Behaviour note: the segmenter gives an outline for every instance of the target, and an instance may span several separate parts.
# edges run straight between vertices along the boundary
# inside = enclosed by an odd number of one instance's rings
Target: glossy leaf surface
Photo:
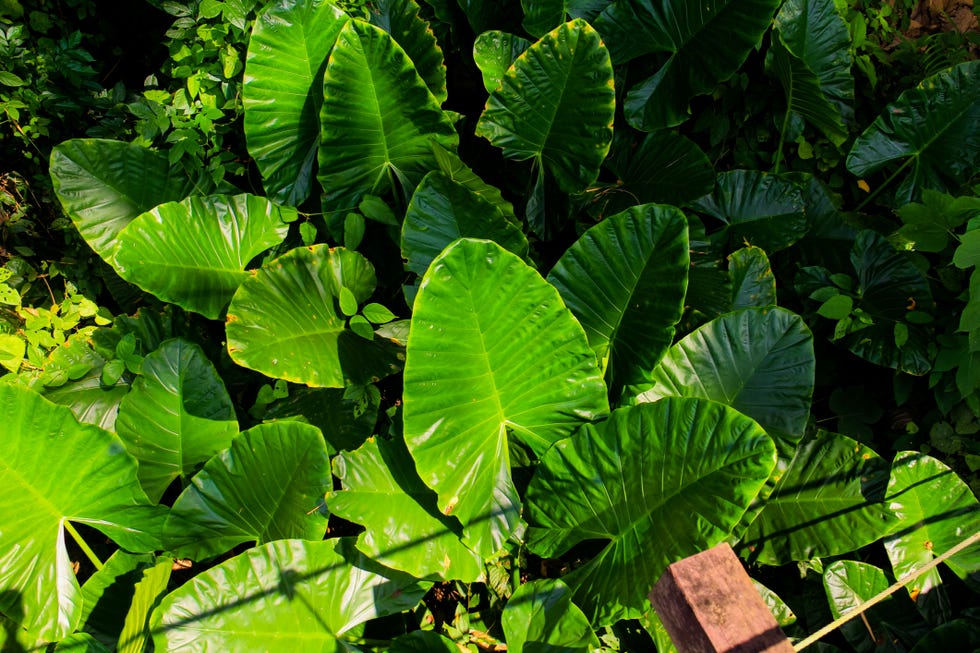
[[[611,624],[621,618],[636,617],[649,608],[648,587],[636,579],[658,578],[670,563],[714,545],[728,536],[766,481],[775,465],[775,450],[771,439],[755,422],[727,406],[699,399],[672,397],[658,402],[618,409],[607,421],[581,428],[573,437],[560,441],[546,453],[528,488],[529,549],[544,557],[554,557],[587,540],[600,540],[604,547],[592,560],[562,578],[574,591],[574,599],[594,625]]]
[[[721,316],[684,337],[669,350],[651,376],[653,387],[637,397],[638,401],[653,401],[668,396],[694,396],[728,404],[758,422],[776,441],[781,452],[791,451],[803,434],[809,414],[810,400],[813,392],[815,368],[812,335],[799,316],[785,309],[745,309]]]
[[[47,641],[57,641],[72,631],[82,616],[81,597],[65,544],[64,520],[91,525],[129,551],[151,551],[160,547],[159,535],[166,511],[149,503],[136,478],[136,464],[117,437],[97,427],[79,424],[69,409],[51,403],[29,390],[0,384],[0,421],[4,426],[4,445],[0,454],[0,479],[5,490],[0,499],[0,521],[4,532],[0,545],[0,587],[6,588],[0,608],[2,612],[23,610],[21,625]]]
[[[413,0],[381,0],[373,5],[369,17],[369,21],[392,36],[404,50],[413,63],[416,70],[432,94],[441,105],[448,97],[446,86],[446,70],[441,49],[428,23],[419,14],[419,5]]]
[[[294,206],[301,204],[311,192],[319,140],[319,111],[323,100],[322,81],[327,58],[340,31],[349,19],[341,9],[328,0],[277,0],[267,5],[256,18],[248,44],[242,94],[244,109],[244,131],[249,152],[261,172],[265,190],[271,200]]]
[[[729,274],[732,285],[732,310],[738,310],[744,308],[775,306],[777,301],[776,294],[776,280],[765,252],[761,248],[749,246],[735,251],[728,257],[729,263]]]
[[[341,32],[324,73],[324,100],[320,115],[321,131],[318,178],[325,192],[324,209],[331,212],[354,208],[366,194],[381,195],[389,190],[400,189],[407,194],[434,165],[431,141],[453,151],[459,139],[452,124],[416,70],[412,60],[391,36],[379,28],[359,21],[350,21]]]
[[[245,268],[253,258],[284,239],[288,230],[287,223],[296,219],[296,210],[282,208],[261,197],[243,194],[234,196],[215,195],[190,197],[182,201],[164,204],[138,216],[119,234],[114,266],[120,276],[162,300],[202,314],[211,319],[218,319],[235,291],[248,275]]]
[[[980,504],[967,484],[939,460],[917,452],[905,451],[898,454],[893,463],[885,501],[898,520],[885,544],[895,577],[900,579],[910,574],[980,530]],[[946,560],[945,564],[959,576],[968,580],[973,587],[980,587],[980,545],[975,545]],[[926,584],[918,588],[925,593],[930,589]]]
[[[484,557],[494,554],[516,527],[521,506],[510,473],[511,448],[518,442],[539,457],[553,442],[570,434],[579,424],[606,414],[605,387],[584,333],[554,289],[520,259],[492,242],[462,239],[449,247],[429,266],[416,299],[409,340],[404,383],[404,433],[422,480],[439,494],[439,510],[457,517],[464,526],[464,542]],[[446,465],[446,452],[452,450],[456,465]]]
[[[173,480],[180,477],[189,478],[197,468],[213,455],[228,446],[239,431],[233,404],[219,375],[198,345],[183,339],[167,340],[144,359],[141,373],[121,403],[115,429],[128,450],[139,462],[138,476],[143,489],[152,500],[158,501]]]
[[[340,288],[346,286],[360,303],[364,303],[375,289],[376,279],[373,267],[367,259],[354,251],[318,245],[294,249],[264,266],[242,284],[229,305],[226,329],[229,354],[237,363],[270,376],[316,387],[343,387],[346,381],[365,383],[397,371],[399,346],[389,340],[378,337],[369,342],[346,328],[345,319],[339,311]]]
[[[491,95],[476,127],[476,133],[502,149],[505,157],[520,160],[533,159],[553,176],[560,188],[567,192],[581,191],[596,179],[600,166],[610,147],[614,109],[613,73],[608,54],[597,33],[584,20],[576,19],[560,26],[543,37],[515,60]]]
[[[587,653],[599,647],[599,641],[582,611],[572,601],[572,592],[560,579],[540,579],[520,586],[513,593],[503,611],[501,622],[506,638],[508,650],[517,653],[547,653],[555,650],[564,653]]]
[[[548,281],[557,288],[565,303],[585,329],[591,347],[607,367],[607,378],[611,389],[644,382],[672,342],[675,324],[680,320],[684,307],[689,261],[688,227],[685,215],[675,208],[657,205],[645,205],[630,209],[607,219],[589,229],[566,251],[548,276]]]
[[[260,544],[275,540],[294,538],[322,540],[328,523],[319,510],[323,495],[331,486],[329,458],[322,435],[316,427],[296,422],[284,421],[259,425],[243,432],[233,440],[229,448],[209,460],[177,499],[167,520],[164,535],[169,548],[188,558],[200,560],[224,553],[240,543],[254,541]]]
[[[335,652],[354,650],[344,644],[345,634],[357,625],[371,619],[412,608],[425,593],[410,576],[382,568],[361,557],[344,553],[349,542],[342,540],[316,541],[282,540],[252,549],[195,577],[167,596],[150,618],[156,650],[179,651],[223,650],[265,650],[272,641],[283,650]]]
[[[88,244],[105,260],[111,263],[118,235],[134,218],[160,204],[180,200],[197,190],[194,184],[182,171],[172,168],[166,156],[138,145],[104,139],[74,139],[55,146],[51,154],[50,173],[56,194],[64,209]]]
[[[329,511],[354,523],[364,525],[367,530],[357,538],[358,549],[378,562],[420,578],[474,582],[483,574],[483,559],[460,542],[460,526],[456,520],[439,513],[436,494],[422,483],[415,469],[414,462],[403,442],[371,438],[358,451],[341,453],[334,461],[334,471],[342,485],[342,491],[328,493],[326,501]]]
[[[406,269],[420,275],[424,273],[433,259],[452,242],[462,237],[492,240],[504,248],[523,258],[527,257],[529,245],[524,233],[492,204],[473,191],[451,180],[440,172],[427,174],[417,188],[407,209],[402,227],[401,247]]]
[[[896,206],[918,200],[924,188],[953,193],[974,174],[980,158],[980,61],[970,61],[933,75],[915,87],[904,92],[856,140],[847,158],[847,168],[855,175],[866,176],[894,163],[910,169],[896,190]]]
[[[637,84],[628,93],[624,105],[627,121],[638,130],[653,131],[679,124],[688,118],[688,101],[695,96],[709,92],[720,82],[731,76],[745,60],[770,25],[779,0],[641,0],[637,1],[617,0],[609,5],[594,23],[610,50],[613,60],[618,64],[651,52],[667,53],[667,60],[654,75]]]
[[[817,435],[800,446],[787,469],[779,472],[773,492],[763,503],[762,511],[750,525],[741,542],[747,557],[762,564],[779,565],[854,551],[883,537],[896,522],[883,501],[888,472],[887,462],[867,447],[845,436],[820,430]]]

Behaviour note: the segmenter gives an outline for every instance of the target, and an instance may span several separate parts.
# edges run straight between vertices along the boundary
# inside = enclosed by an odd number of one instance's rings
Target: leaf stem
[[[103,564],[94,552],[76,530],[69,520],[65,519],[63,522],[66,530],[81,549],[86,556],[93,565],[97,571],[103,569]]]
[[[788,126],[791,110],[788,103],[781,128],[779,142],[777,147],[776,156],[773,173],[778,175],[783,158],[783,149],[785,140],[785,136]]]
[[[803,640],[794,645],[794,651],[800,651],[817,641],[848,621],[862,614],[875,605],[948,559],[972,545],[980,541],[980,530],[951,548],[911,574],[900,580],[870,599],[864,602]]]

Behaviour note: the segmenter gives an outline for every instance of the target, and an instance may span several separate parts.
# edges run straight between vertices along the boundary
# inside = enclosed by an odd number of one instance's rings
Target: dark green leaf
[[[737,310],[743,308],[776,306],[776,280],[765,252],[761,248],[749,246],[735,251],[728,257],[729,263],[729,273],[732,285],[732,309]]]
[[[682,316],[689,265],[688,227],[684,214],[670,206],[642,205],[608,218],[590,229],[567,250],[548,276],[548,281],[557,288],[565,303],[585,329],[590,345],[605,368],[611,389],[649,381],[649,375],[673,340],[674,326]]]
[[[478,35],[473,45],[473,58],[481,73],[484,85],[488,93],[492,93],[500,84],[506,72],[513,62],[519,56],[531,46],[531,42],[519,36],[496,30],[489,30]],[[545,32],[549,31],[556,25],[552,25]]]
[[[614,106],[613,72],[609,56],[598,35],[585,21],[577,19],[562,25],[543,37],[515,60],[491,95],[476,127],[476,133],[502,149],[505,157],[520,160],[533,159],[556,180],[559,187],[568,193],[583,190],[595,180],[611,143]]]
[[[441,49],[427,22],[419,16],[419,5],[413,0],[379,0],[373,3],[369,15],[370,22],[390,34],[404,50],[413,63],[416,70],[424,81],[429,90],[440,104],[445,102],[448,96],[446,86],[446,70]]]
[[[980,214],[980,198],[970,197],[954,197],[929,189],[924,189],[922,193],[922,203],[910,203],[898,209],[897,213],[905,224],[897,231],[901,237],[912,244],[916,250],[930,252],[940,252],[946,247],[950,240],[952,232],[973,217]]]
[[[929,77],[917,86],[902,93],[855,142],[847,158],[847,168],[855,175],[864,176],[901,161],[901,169],[912,167],[895,192],[898,205],[918,200],[924,188],[954,193],[974,175],[980,160],[980,60],[963,63]]]

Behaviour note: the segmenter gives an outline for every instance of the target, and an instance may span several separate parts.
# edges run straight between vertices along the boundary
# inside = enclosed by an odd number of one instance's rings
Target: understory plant
[[[733,545],[786,634],[797,640],[910,575],[909,587],[842,629],[823,649],[927,651],[977,640],[979,545],[922,574],[923,566],[980,530],[975,478],[980,410],[980,208],[974,194],[980,149],[980,63],[967,57],[869,108],[854,91],[851,29],[833,0],[643,0],[635,2],[372,2],[206,0],[169,6],[183,30],[197,29],[210,45],[173,52],[180,88],[148,92],[137,140],[66,139],[50,155],[50,177],[64,213],[139,309],[112,317],[75,292],[46,312],[22,305],[19,278],[0,276],[12,328],[1,335],[0,452],[0,604],[7,646],[27,650],[621,651],[674,650],[647,596],[669,564],[724,542]],[[250,168],[188,133],[239,109],[242,124],[221,123],[220,142],[244,141]],[[905,416],[897,428],[844,410],[849,397]],[[146,147],[164,133],[171,149]]]

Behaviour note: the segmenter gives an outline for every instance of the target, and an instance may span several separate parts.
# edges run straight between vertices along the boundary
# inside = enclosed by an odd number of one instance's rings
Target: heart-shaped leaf
[[[787,468],[777,474],[775,489],[764,502],[761,512],[752,522],[742,539],[741,545],[750,559],[764,564],[777,565],[854,551],[883,537],[894,524],[894,517],[883,502],[888,469],[887,462],[867,447],[845,436],[820,430],[817,436],[803,443]]]
[[[164,536],[169,548],[183,557],[199,560],[221,554],[244,542],[255,541],[260,544],[279,539],[299,538],[311,540],[323,539],[328,523],[319,510],[323,495],[331,486],[329,458],[322,435],[316,427],[291,420],[259,425],[243,432],[233,440],[229,448],[209,460],[177,499],[166,522]]]
[[[787,248],[805,235],[808,226],[805,211],[805,204],[801,190],[796,184],[775,175],[753,170],[736,170],[718,174],[714,192],[692,203],[692,209],[717,219],[724,223],[722,230],[711,235],[712,241],[724,248],[729,243],[741,245],[746,242],[761,248],[769,254]]]
[[[491,94],[476,127],[476,133],[502,149],[505,157],[518,160],[534,159],[539,167],[552,175],[562,190],[572,192],[583,190],[595,180],[611,143],[615,103],[612,68],[608,54],[597,33],[584,20],[576,19],[558,27],[543,37],[517,58]]]
[[[637,129],[653,131],[682,123],[688,118],[688,101],[695,96],[709,92],[720,82],[731,76],[741,65],[769,27],[780,0],[620,0],[610,3],[594,23],[610,50],[613,60],[619,64],[646,53],[668,52],[667,60],[654,75],[630,89],[624,105],[627,121]]]
[[[516,59],[531,46],[531,41],[518,36],[497,30],[489,30],[478,35],[474,42],[473,49],[473,60],[480,69],[485,88],[491,94],[499,85],[507,70]]]
[[[194,191],[207,192],[207,188],[195,188],[195,183],[181,170],[171,167],[166,156],[135,144],[103,139],[72,139],[53,147],[50,163],[50,172],[55,192],[66,213],[72,220],[79,232],[96,253],[108,262],[112,262],[117,236],[134,218],[160,204],[183,199]]]
[[[295,210],[278,206],[261,197],[243,194],[234,196],[215,195],[190,197],[182,201],[160,205],[134,219],[118,236],[114,265],[120,276],[162,300],[202,314],[211,319],[217,319],[239,286],[248,275],[244,268],[256,256],[285,239],[289,223],[297,218]]]
[[[149,503],[136,478],[137,464],[116,436],[97,427],[78,423],[69,408],[55,405],[30,390],[0,384],[0,421],[4,426],[4,445],[0,451],[0,478],[5,489],[0,498],[0,523],[4,531],[0,544],[0,586],[7,590],[0,594],[0,612],[21,612],[21,625],[47,641],[59,641],[74,629],[82,615],[81,596],[64,541],[65,521],[92,525],[129,551],[152,551],[161,547],[159,536],[167,510]]]
[[[725,405],[698,399],[671,397],[658,402],[617,409],[607,421],[582,427],[573,437],[558,442],[545,454],[528,488],[529,549],[544,557],[555,557],[584,541],[600,540],[604,547],[591,561],[562,578],[574,592],[574,599],[594,625],[610,624],[622,618],[636,617],[649,608],[649,587],[671,563],[721,542],[738,523],[772,471],[776,457],[773,442],[755,422]]]
[[[419,16],[419,5],[413,0],[383,0],[373,5],[368,17],[371,24],[381,28],[395,39],[412,61],[417,71],[432,94],[440,104],[446,102],[448,95],[446,85],[446,70],[441,50],[434,35],[427,22]]]
[[[668,396],[700,397],[727,404],[754,419],[775,439],[782,455],[789,457],[802,436],[807,422],[814,384],[815,364],[812,335],[799,316],[782,308],[745,309],[727,314],[715,319],[686,336],[669,350],[651,376],[653,387],[637,396],[638,401],[653,401]]]
[[[311,190],[319,138],[319,111],[323,100],[322,81],[327,58],[340,31],[349,19],[341,9],[328,0],[277,0],[268,4],[257,16],[249,39],[242,89],[242,101],[244,108],[244,131],[249,152],[262,174],[264,188],[271,200],[296,207],[307,198]]]
[[[901,165],[894,175],[907,168],[912,167],[895,192],[897,206],[920,199],[923,188],[955,193],[976,172],[980,159],[980,60],[965,62],[927,78],[916,87],[903,92],[854,143],[847,159],[847,168],[856,175],[864,176],[901,161]]]
[[[164,341],[160,347],[144,359],[141,374],[121,403],[116,424],[117,432],[129,451],[139,462],[139,478],[144,490],[152,500],[158,501],[172,481],[178,477],[189,478],[196,468],[217,452],[227,447],[238,433],[238,426],[233,405],[221,378],[198,345],[182,339]]]
[[[399,370],[401,346],[380,336],[368,341],[346,328],[344,318],[339,311],[340,288],[345,287],[351,291],[359,303],[364,303],[375,289],[376,279],[373,267],[367,259],[355,251],[318,245],[294,249],[262,267],[243,283],[233,298],[228,310],[226,330],[229,355],[239,364],[271,376],[317,387],[343,387],[347,380],[357,383],[369,383]]]
[[[439,513],[436,494],[423,484],[416,471],[414,462],[403,442],[370,439],[357,451],[341,454],[334,460],[334,470],[342,485],[343,491],[328,493],[326,503],[331,513],[368,528],[357,540],[358,549],[380,563],[420,578],[474,582],[483,574],[483,559],[459,541],[460,526],[456,520]]]
[[[582,329],[565,307],[557,291],[515,255],[490,242],[462,239],[449,246],[430,266],[423,279],[416,300],[408,346],[404,385],[404,437],[423,481],[439,494],[439,510],[457,517],[464,526],[464,543],[485,557],[493,555],[516,528],[521,508],[510,473],[511,449],[517,442],[538,457],[555,441],[570,434],[581,423],[599,417],[608,411],[604,384]],[[452,451],[456,464],[446,465],[446,451]]]
[[[326,212],[337,212],[355,208],[366,194],[381,195],[390,190],[400,189],[407,198],[423,175],[435,167],[432,141],[453,151],[459,140],[453,125],[419,75],[412,61],[398,43],[381,29],[360,21],[350,21],[340,33],[324,74],[324,100],[320,114],[321,128],[318,178],[325,192],[324,207]]]
[[[174,652],[212,650],[266,650],[273,641],[280,650],[355,651],[345,641],[354,627],[368,620],[409,609],[418,603],[425,591],[408,575],[386,569],[350,551],[350,542],[344,539],[323,541],[280,540],[250,550],[198,575],[167,596],[152,614],[150,625],[156,649]]]
[[[569,248],[549,274],[548,279],[558,290],[566,304],[581,324],[598,359],[606,364],[609,386],[615,392],[624,385],[644,383],[673,340],[674,326],[682,316],[690,262],[687,220],[677,208],[655,205],[645,205],[630,209],[607,219],[592,227]]]

